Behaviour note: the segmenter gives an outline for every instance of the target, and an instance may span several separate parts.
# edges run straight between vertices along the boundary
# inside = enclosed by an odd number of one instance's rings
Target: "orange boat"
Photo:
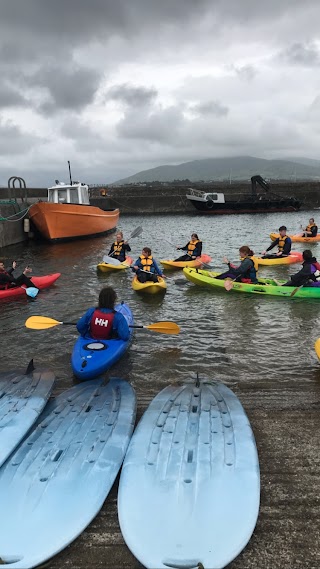
[[[86,237],[99,236],[115,230],[117,224],[119,219],[119,209],[105,210],[90,205],[89,198],[89,189],[87,185],[75,182],[69,184],[64,184],[56,180],[56,185],[48,189],[48,201],[44,202],[40,201],[32,205],[29,211],[29,215],[31,220],[37,229],[46,239],[51,241],[76,239]]]

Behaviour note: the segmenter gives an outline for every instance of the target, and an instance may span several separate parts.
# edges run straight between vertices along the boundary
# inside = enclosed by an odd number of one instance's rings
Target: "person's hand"
[[[181,248],[177,246],[176,245],[176,250],[180,250]]]
[[[228,257],[223,257],[223,263],[224,263],[228,264],[229,262],[230,261],[226,258]]]
[[[28,266],[27,266],[24,271],[23,273],[26,274],[27,273],[31,273],[32,272],[32,268],[31,268]]]
[[[264,252],[261,252],[261,256],[262,256],[266,255],[266,251],[262,251]]]
[[[133,269],[137,271],[139,267],[136,265],[135,266],[134,264]]]
[[[124,241],[124,244],[128,244],[128,241]]]
[[[163,278],[164,279],[168,278],[165,276],[167,275],[161,274],[163,275],[157,275]]]
[[[17,265],[16,261],[13,261],[12,264],[12,268],[15,269]]]
[[[283,254],[281,252],[277,252],[276,255],[276,256],[280,256]]]

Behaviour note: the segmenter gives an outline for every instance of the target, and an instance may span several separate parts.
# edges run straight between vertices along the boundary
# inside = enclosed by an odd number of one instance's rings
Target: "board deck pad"
[[[134,426],[136,407],[136,400],[133,388],[124,380],[113,378],[107,384],[102,380],[91,381],[87,386],[80,385],[60,395],[49,407],[50,413],[44,412],[43,418],[3,467],[0,471],[0,499],[2,512],[0,524],[0,559],[12,568],[27,569],[43,563],[71,543],[85,528],[98,513],[111,488],[122,463]]]
[[[240,553],[250,539],[256,523],[259,509],[260,485],[259,465],[256,445],[249,421],[239,400],[231,390],[221,383],[209,382],[199,382],[167,387],[156,396],[143,416],[131,440],[122,469],[118,495],[118,509],[121,531],[128,546],[137,559],[148,569],[166,569],[171,568],[188,569],[201,567],[213,569],[225,567]]]
[[[52,371],[48,370],[33,370],[29,375],[21,371],[12,371],[0,373],[0,467],[14,450],[35,422],[48,401],[54,385],[55,377]]]

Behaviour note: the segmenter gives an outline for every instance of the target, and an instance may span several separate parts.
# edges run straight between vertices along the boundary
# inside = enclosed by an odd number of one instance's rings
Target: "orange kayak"
[[[204,254],[199,257],[193,260],[187,261],[162,260],[160,261],[163,266],[167,269],[182,269],[186,267],[193,268],[200,268],[204,265],[210,262],[213,259],[209,256]]]

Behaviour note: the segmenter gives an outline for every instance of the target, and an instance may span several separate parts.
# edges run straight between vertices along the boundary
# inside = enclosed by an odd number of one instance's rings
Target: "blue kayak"
[[[80,336],[75,343],[71,358],[72,369],[76,377],[81,380],[87,380],[95,378],[107,371],[111,366],[117,362],[126,351],[130,343],[133,330],[131,330],[129,341],[118,339],[98,340],[94,339],[89,336],[84,337]],[[128,305],[123,303],[116,306],[115,309],[125,317],[129,326],[133,325],[133,315]]]

